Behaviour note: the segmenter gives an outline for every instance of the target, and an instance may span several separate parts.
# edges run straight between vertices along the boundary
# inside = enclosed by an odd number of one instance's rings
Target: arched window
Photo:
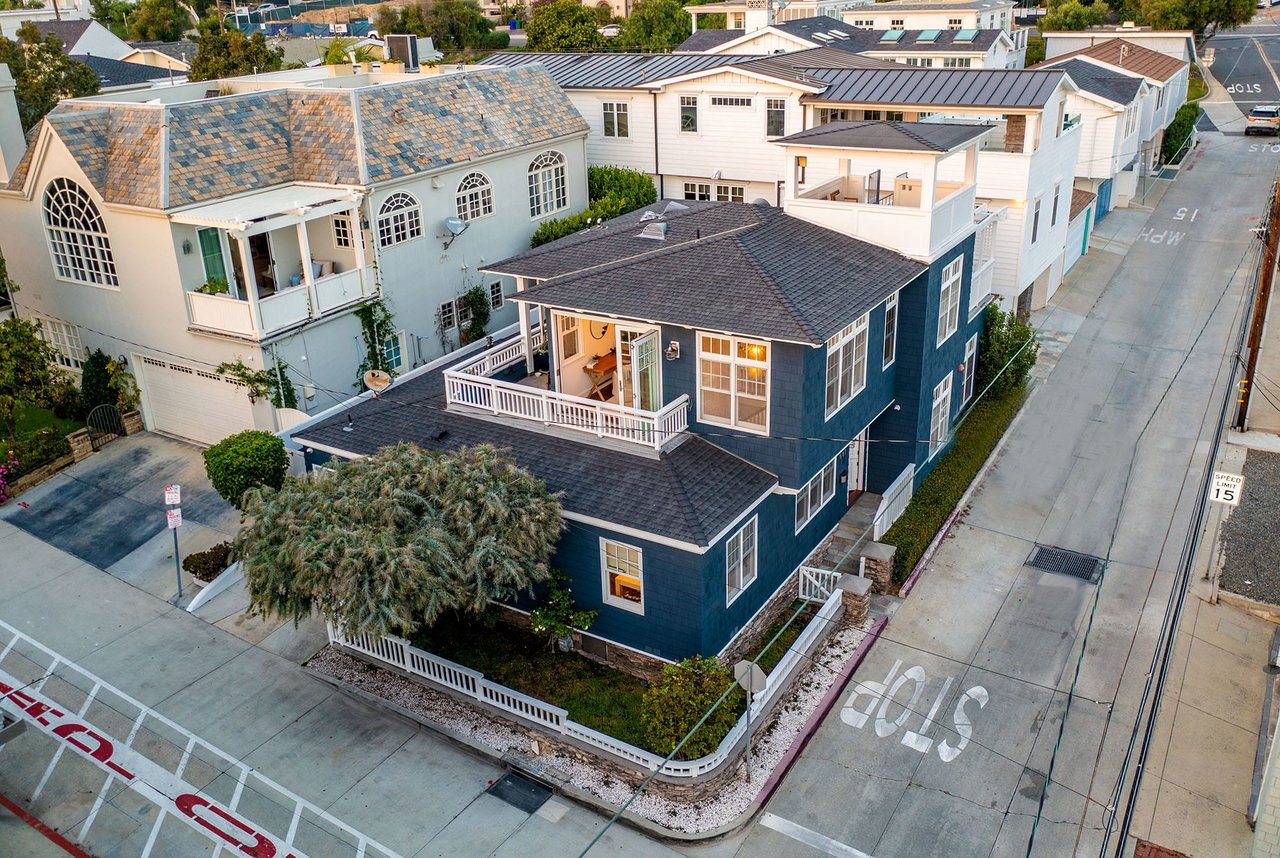
[[[119,285],[109,240],[103,220],[93,200],[85,190],[68,179],[60,178],[50,183],[45,192],[43,203],[43,214],[47,237],[58,277],[64,279],[87,284],[115,287]]]
[[[531,217],[538,217],[565,209],[568,205],[565,159],[563,155],[556,151],[548,151],[540,154],[531,162],[528,173],[528,180]]]
[[[492,214],[494,209],[492,184],[485,174],[474,172],[465,176],[459,184],[456,195],[456,206],[457,216],[464,221],[472,221]]]
[[[389,196],[380,207],[377,222],[378,243],[380,247],[385,248],[422,236],[421,210],[418,202],[412,195],[402,192],[396,192]]]

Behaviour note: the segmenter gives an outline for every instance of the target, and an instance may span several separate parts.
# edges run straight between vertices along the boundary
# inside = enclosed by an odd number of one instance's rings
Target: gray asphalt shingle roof
[[[677,47],[675,52],[699,52],[708,50],[744,35],[745,30],[739,29],[702,29],[695,32]]]
[[[1119,104],[1127,104],[1133,101],[1138,95],[1143,83],[1143,78],[1121,73],[1082,59],[1070,59],[1052,66],[1067,72],[1075,84],[1085,91]]]
[[[154,80],[170,78],[171,72],[166,69],[90,55],[72,55],[72,59],[85,63],[94,71],[103,89],[109,89],[126,86],[140,86]]]
[[[766,206],[726,203],[686,203],[689,208],[666,215],[667,237],[661,241],[639,237],[643,212],[635,212],[487,267],[491,270],[546,281],[515,296],[534,303],[817,346],[928,268],[924,265],[891,251],[786,215],[782,210]]]
[[[68,55],[93,22],[89,20],[56,20],[54,21],[38,21],[30,22],[35,26],[42,36],[55,35],[63,44],[63,53]]]
[[[364,455],[405,440],[425,449],[439,451],[486,443],[508,450],[516,462],[547,483],[550,490],[562,493],[565,510],[701,546],[705,545],[778,482],[775,476],[695,435],[657,457],[637,455],[557,435],[520,429],[516,421],[502,423],[446,410],[442,374],[439,370],[401,381],[375,399],[368,399],[323,422],[294,432],[294,440]],[[350,414],[352,431],[343,431]]]
[[[826,83],[828,87],[819,95],[805,96],[805,100],[829,103],[941,106],[972,106],[1018,108],[1042,108],[1067,74],[1061,70],[933,69],[896,66],[891,69],[868,70],[854,69],[806,69],[809,75]]]
[[[948,152],[991,131],[991,126],[960,124],[862,120],[858,121],[836,121],[805,130],[775,141],[779,143],[802,143],[806,145],[922,152]]]

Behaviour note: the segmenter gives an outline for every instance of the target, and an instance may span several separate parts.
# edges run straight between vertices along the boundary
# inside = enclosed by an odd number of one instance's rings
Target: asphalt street
[[[1227,31],[1211,39],[1203,48],[1212,50],[1212,74],[1221,83],[1227,94],[1246,115],[1255,104],[1280,104],[1280,5],[1270,10],[1261,10],[1254,22],[1234,31]],[[1243,133],[1243,124],[1235,123],[1221,130],[1228,134]]]
[[[1033,317],[1049,340],[1070,333],[1070,342],[1010,433],[1006,447],[963,518],[866,660],[737,854],[744,856],[1011,856],[1026,855],[1049,766],[1055,766],[1033,843],[1035,856],[1097,855],[1167,599],[1212,429],[1218,398],[1229,380],[1225,357],[1242,308],[1244,259],[1280,155],[1249,150],[1254,142],[1210,132],[1141,228],[1092,252],[1061,294],[1061,305]],[[1039,544],[1111,560],[1101,585],[1032,568],[1025,563]],[[1066,729],[1060,729],[1081,646],[1086,648]],[[1083,635],[1096,599],[1097,605],[1087,646]]]

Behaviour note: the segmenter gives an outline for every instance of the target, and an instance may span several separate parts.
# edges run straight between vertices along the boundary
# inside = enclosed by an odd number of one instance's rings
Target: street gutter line
[[[1265,67],[1266,67],[1276,86],[1278,91],[1280,91],[1280,78],[1271,64],[1255,36],[1252,40]]]
[[[761,824],[790,838],[836,858],[873,858],[873,856],[783,818],[766,811],[760,818]]]

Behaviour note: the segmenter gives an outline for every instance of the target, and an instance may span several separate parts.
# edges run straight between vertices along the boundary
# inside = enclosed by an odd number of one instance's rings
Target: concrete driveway
[[[177,591],[172,538],[166,524],[163,490],[167,484],[181,484],[183,524],[179,531],[182,556],[204,550],[232,536],[238,524],[239,513],[215,492],[206,477],[200,447],[151,433],[143,433],[118,440],[0,508],[0,518],[42,540],[159,598],[172,601]],[[194,591],[189,579],[184,576],[184,596]]]

